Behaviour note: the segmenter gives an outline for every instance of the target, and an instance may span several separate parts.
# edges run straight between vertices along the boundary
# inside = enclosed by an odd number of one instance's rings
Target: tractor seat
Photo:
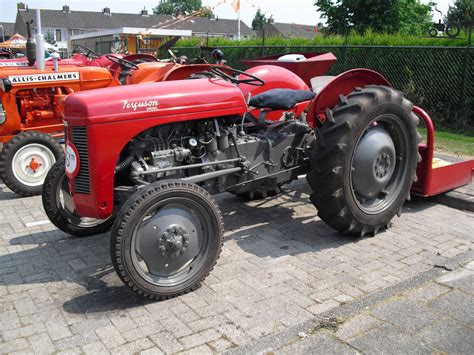
[[[266,108],[274,110],[285,110],[289,109],[293,107],[298,103],[311,100],[315,97],[315,93],[311,91],[303,90],[281,89],[273,89],[256,95],[249,100],[249,105],[253,107],[262,109]]]

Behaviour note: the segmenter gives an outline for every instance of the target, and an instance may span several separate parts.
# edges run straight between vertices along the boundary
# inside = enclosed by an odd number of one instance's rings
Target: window
[[[61,29],[56,29],[55,33],[56,37],[55,35],[55,41],[62,41],[62,34]]]

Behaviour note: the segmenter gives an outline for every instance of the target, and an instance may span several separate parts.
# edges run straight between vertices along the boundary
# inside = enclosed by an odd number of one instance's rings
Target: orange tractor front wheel
[[[29,131],[18,134],[3,146],[0,157],[0,174],[3,181],[12,191],[22,196],[31,196],[41,194],[43,184],[47,173],[56,161],[64,156],[64,152],[62,147],[54,138],[47,134],[35,131]]]

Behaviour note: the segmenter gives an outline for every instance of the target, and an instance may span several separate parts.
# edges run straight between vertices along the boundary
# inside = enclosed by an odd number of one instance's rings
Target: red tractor
[[[261,65],[242,72],[209,68],[205,78],[85,91],[67,96],[65,104],[66,158],[56,162],[47,175],[42,194],[43,206],[51,222],[64,232],[80,237],[105,232],[111,227],[111,258],[117,274],[130,289],[147,298],[163,299],[183,294],[196,288],[214,267],[221,251],[224,229],[222,216],[213,194],[228,192],[243,196],[264,196],[278,192],[281,185],[288,183],[305,173],[312,190],[311,199],[321,219],[341,233],[358,236],[371,235],[390,226],[393,216],[399,215],[416,177],[417,164],[421,158],[418,152],[419,135],[416,128],[420,117],[427,117],[421,109],[416,108],[380,74],[366,69],[351,70],[336,77],[301,78],[293,71],[274,65]],[[315,70],[306,70],[307,75],[315,75]]]

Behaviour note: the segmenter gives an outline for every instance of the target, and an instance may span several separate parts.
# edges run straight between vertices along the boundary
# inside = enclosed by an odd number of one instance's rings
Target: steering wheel
[[[101,56],[100,54],[86,47],[79,44],[75,44],[75,48],[76,48],[83,54],[87,57],[98,58]]]
[[[232,74],[238,74],[243,75],[249,78],[250,79],[238,79],[237,77],[229,75],[216,67],[211,67],[210,66],[209,71],[218,76],[235,84],[246,84],[254,86],[264,86],[265,82],[261,79],[248,73],[236,69],[232,69]]]
[[[115,63],[121,66],[129,69],[138,70],[139,68],[137,65],[129,61],[122,58],[115,57],[114,55],[109,54],[105,56],[107,57],[106,58]]]
[[[192,59],[191,59],[189,63],[192,64],[208,64],[207,60],[203,57],[197,57]]]

